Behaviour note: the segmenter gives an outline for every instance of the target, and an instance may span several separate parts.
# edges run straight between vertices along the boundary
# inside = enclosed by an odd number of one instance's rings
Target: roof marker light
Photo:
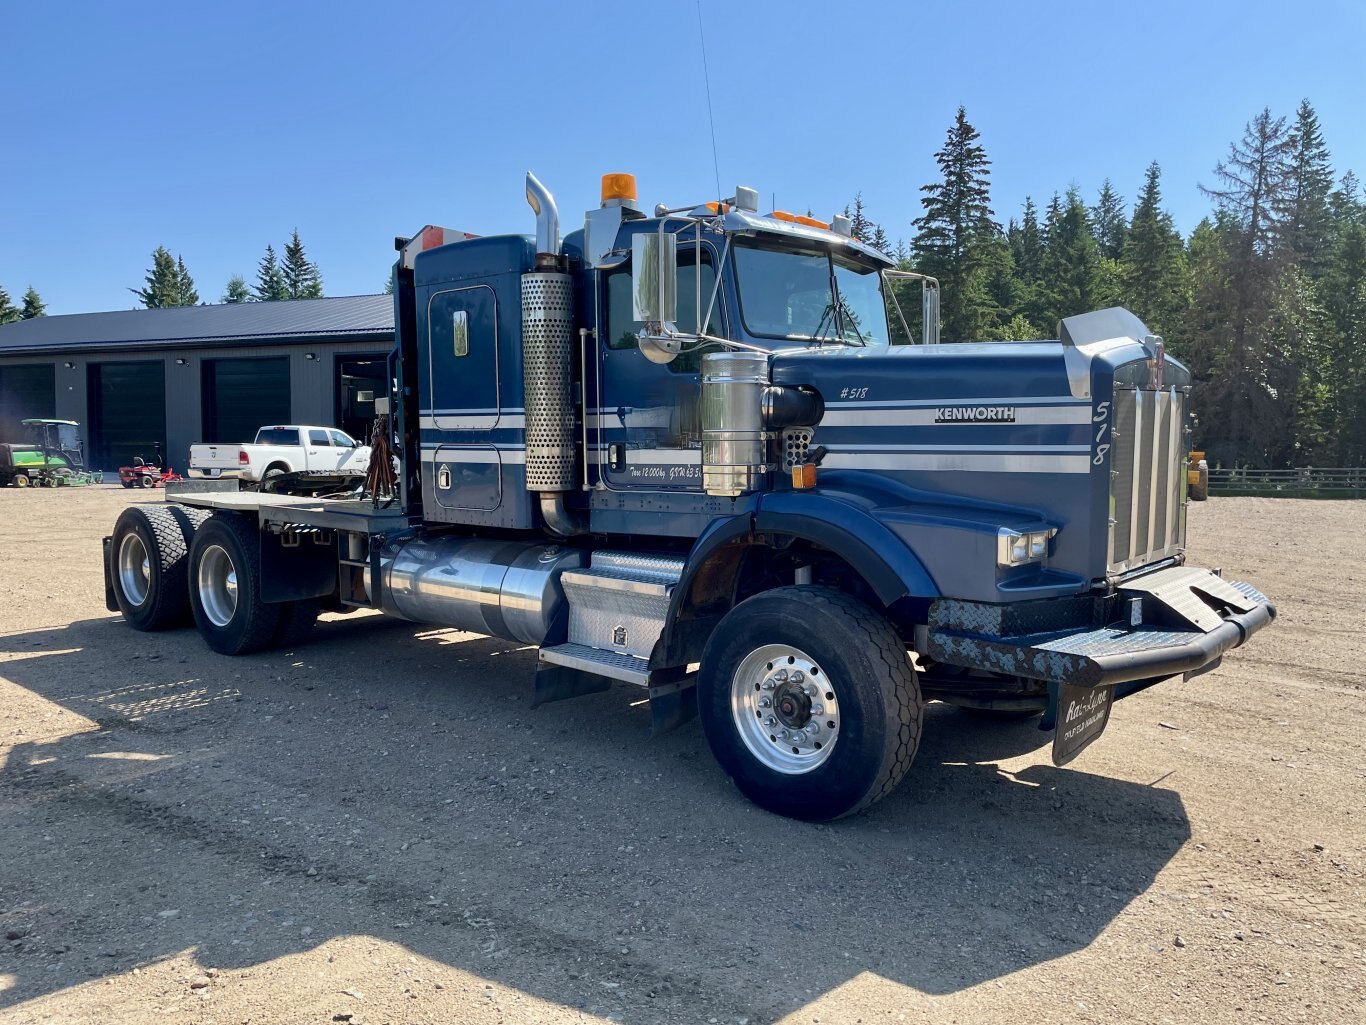
[[[627,173],[609,173],[603,175],[601,181],[601,200],[604,204],[612,200],[623,200],[633,203],[637,201],[638,196],[635,175]]]

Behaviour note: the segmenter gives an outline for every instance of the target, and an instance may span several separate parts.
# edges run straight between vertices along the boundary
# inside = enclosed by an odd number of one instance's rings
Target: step
[[[540,658],[542,662],[558,665],[641,686],[649,686],[650,676],[647,659],[628,654],[596,648],[589,645],[571,642],[540,650]]]

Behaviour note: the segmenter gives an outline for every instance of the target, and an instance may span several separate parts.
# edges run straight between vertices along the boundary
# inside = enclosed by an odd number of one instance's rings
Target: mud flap
[[[1069,763],[1104,732],[1115,700],[1115,686],[1097,687],[1082,687],[1065,684],[1049,684],[1050,702],[1039,729],[1053,730],[1052,760],[1055,766],[1063,766]]]
[[[102,539],[104,585],[106,607],[108,611],[116,613],[120,612],[115,595],[112,580],[113,570],[111,561],[112,557],[112,537],[107,536]]]

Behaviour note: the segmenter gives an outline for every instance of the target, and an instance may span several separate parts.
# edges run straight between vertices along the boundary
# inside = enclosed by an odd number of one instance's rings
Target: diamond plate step
[[[540,649],[540,661],[574,669],[641,686],[649,686],[651,676],[646,659],[628,654],[600,649],[588,645],[570,642],[553,647]]]

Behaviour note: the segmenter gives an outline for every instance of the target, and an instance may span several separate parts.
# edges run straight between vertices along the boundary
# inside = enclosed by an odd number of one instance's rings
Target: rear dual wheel
[[[267,603],[261,599],[260,538],[255,520],[237,515],[227,514],[212,516],[197,533],[190,555],[189,582],[190,602],[196,624],[209,647],[220,654],[242,655],[277,646],[293,647],[304,642],[310,634],[321,611],[321,599],[314,598],[282,603]]]
[[[137,506],[125,510],[116,522],[110,545],[110,578],[116,603],[125,620],[138,631],[152,631],[185,625],[190,619],[186,565],[187,555],[197,527],[205,520],[205,512],[178,506]]]

